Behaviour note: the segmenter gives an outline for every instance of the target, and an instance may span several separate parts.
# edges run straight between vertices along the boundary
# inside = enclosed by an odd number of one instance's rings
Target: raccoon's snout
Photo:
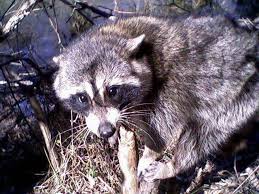
[[[104,138],[108,138],[112,136],[115,132],[116,130],[111,123],[107,122],[103,122],[105,123],[100,124],[99,129],[100,136]]]

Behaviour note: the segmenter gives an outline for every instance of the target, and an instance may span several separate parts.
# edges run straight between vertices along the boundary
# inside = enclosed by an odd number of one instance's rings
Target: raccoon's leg
[[[158,162],[160,161],[155,161],[151,164],[144,170],[143,171],[143,176],[145,181],[152,182],[155,180],[160,179],[164,179],[172,177],[178,174],[180,171],[192,166],[197,162],[198,158],[201,155],[198,155],[197,150],[195,146],[198,145],[197,139],[196,139],[199,135],[195,132],[196,130],[189,129],[186,125],[186,127],[183,132],[175,149],[175,154],[172,159],[172,160],[166,163]]]
[[[247,83],[238,97],[233,102],[217,108],[211,111],[207,111],[209,117],[201,119],[195,119],[189,120],[185,126],[176,148],[174,158],[169,163],[154,162],[146,169],[143,172],[144,179],[147,181],[153,181],[157,179],[164,179],[172,177],[179,173],[187,170],[195,165],[196,163],[210,154],[218,150],[221,144],[225,143],[232,134],[239,129],[250,119],[255,116],[259,109],[259,77],[256,73]]]

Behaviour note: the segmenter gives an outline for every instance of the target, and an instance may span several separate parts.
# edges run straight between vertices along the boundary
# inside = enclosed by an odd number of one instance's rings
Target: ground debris
[[[89,133],[87,129],[82,127],[82,128],[72,132],[68,139],[62,139],[62,134],[59,134],[55,144],[57,148],[61,162],[58,169],[51,169],[48,175],[44,181],[34,188],[34,193],[118,193],[118,189],[120,189],[121,178],[121,174],[117,157],[117,147],[111,148],[107,142]],[[70,142],[65,146],[64,146],[68,140]]]

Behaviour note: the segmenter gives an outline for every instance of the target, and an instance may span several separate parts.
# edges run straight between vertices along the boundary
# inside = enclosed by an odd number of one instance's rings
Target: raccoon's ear
[[[137,37],[132,39],[129,39],[127,42],[126,48],[127,46],[128,51],[133,52],[137,51],[139,47],[140,47],[143,42],[145,38],[145,34],[143,34]]]
[[[58,55],[60,56],[55,56],[52,58],[52,62],[53,62],[55,67],[58,68],[60,68],[60,64],[62,57],[62,55]]]

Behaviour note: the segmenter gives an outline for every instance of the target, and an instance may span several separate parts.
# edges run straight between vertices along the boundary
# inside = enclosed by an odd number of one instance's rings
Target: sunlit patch
[[[67,87],[63,88],[59,91],[58,95],[62,100],[70,98],[71,96],[76,94],[79,93],[83,92],[84,90],[83,88],[78,86],[79,87]]]
[[[119,120],[120,114],[119,110],[115,108],[109,107],[111,108],[107,108],[106,118],[107,120],[108,121],[115,126],[116,126],[117,121]]]
[[[104,85],[105,79],[102,78],[98,76],[96,79],[96,83],[95,84],[99,94],[102,100],[104,99],[104,90],[105,86]]]
[[[123,78],[116,77],[111,80],[109,84],[110,86],[113,85],[127,85],[140,86],[140,81],[137,77],[131,76]]]
[[[133,68],[134,69],[136,73],[141,74],[146,74],[151,73],[150,69],[148,69],[148,67],[146,65],[135,60],[134,59],[131,63]]]
[[[85,118],[86,123],[89,130],[98,136],[100,136],[98,129],[100,124],[100,120],[99,119],[95,114],[91,113],[88,113],[90,114],[86,117]]]
[[[84,82],[84,87],[87,94],[88,94],[91,99],[95,98],[94,97],[94,94],[92,86],[90,83],[86,82],[85,84]]]
[[[86,82],[81,84],[77,86],[73,85],[60,87],[58,81],[59,83],[59,78],[56,78],[56,80],[54,84],[56,91],[58,91],[57,94],[58,95],[60,99],[64,100],[69,98],[74,95],[78,93],[84,93],[84,92],[88,94],[91,99],[93,99],[94,95],[92,87],[90,83]]]

